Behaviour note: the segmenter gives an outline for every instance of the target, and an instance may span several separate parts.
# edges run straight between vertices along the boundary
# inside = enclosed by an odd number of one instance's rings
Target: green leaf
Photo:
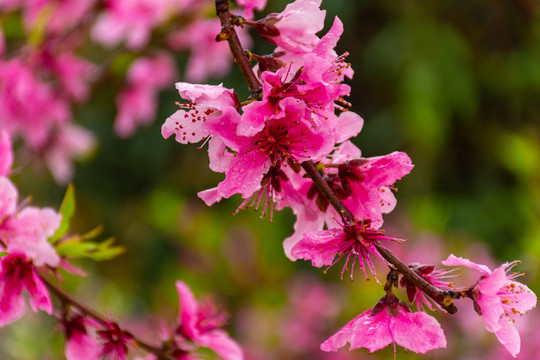
[[[123,246],[114,246],[114,238],[109,238],[101,242],[86,241],[85,235],[81,236],[74,236],[61,242],[56,246],[56,250],[59,255],[74,258],[88,258],[99,261],[109,260],[121,254],[126,250]]]
[[[81,234],[81,239],[84,240],[91,240],[95,238],[100,235],[103,231],[103,227],[102,225],[98,225],[93,229],[86,233],[82,235]]]
[[[66,193],[62,202],[60,209],[60,214],[62,215],[62,219],[59,227],[53,236],[48,241],[53,244],[57,243],[60,238],[66,234],[69,228],[70,222],[75,210],[75,195],[74,186],[70,183],[67,188]]]

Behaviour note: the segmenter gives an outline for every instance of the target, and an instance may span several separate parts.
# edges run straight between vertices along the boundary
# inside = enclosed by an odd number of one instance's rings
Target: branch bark
[[[218,41],[227,40],[229,44],[230,49],[235,61],[239,67],[247,83],[252,94],[257,94],[261,91],[262,87],[259,81],[252,70],[251,66],[248,59],[245,54],[237,34],[231,20],[231,15],[229,8],[229,0],[216,0],[215,2],[217,15],[219,18],[221,23],[222,29],[216,40]]]

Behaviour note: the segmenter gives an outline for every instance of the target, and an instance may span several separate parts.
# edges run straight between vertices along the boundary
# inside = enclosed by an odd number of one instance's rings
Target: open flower
[[[373,352],[383,348],[392,343],[395,349],[396,344],[415,352],[422,354],[430,350],[446,347],[446,339],[443,331],[436,319],[423,312],[412,313],[406,304],[402,302],[393,294],[387,294],[378,301],[376,305],[351,321],[335,334],[321,344],[321,351],[335,351],[349,343],[350,350],[364,347]]]
[[[525,285],[512,280],[521,274],[517,273],[507,274],[517,262],[506,263],[492,271],[488,267],[451,254],[446,260],[441,262],[447,266],[463,266],[480,271],[482,275],[476,284],[469,290],[475,305],[475,309],[483,318],[487,330],[495,334],[512,356],[516,357],[520,350],[520,337],[515,326],[513,316],[522,315],[536,306],[537,296]]]
[[[376,246],[377,242],[382,241],[389,241],[402,242],[403,240],[395,238],[391,238],[384,235],[383,231],[371,228],[369,219],[352,225],[346,224],[341,227],[327,230],[307,232],[304,236],[292,249],[291,253],[294,258],[308,260],[312,261],[313,266],[320,267],[324,265],[332,266],[344,257],[346,259],[341,272],[341,278],[348,268],[348,263],[352,258],[351,273],[351,280],[353,277],[354,265],[357,261],[367,279],[367,275],[365,267],[365,263],[372,274],[375,275],[375,268],[369,255],[377,257],[384,261]]]
[[[66,339],[65,348],[65,356],[67,360],[99,360],[100,345],[88,330],[88,325],[95,326],[94,322],[88,318],[82,315],[76,315],[69,319],[65,319],[62,323],[64,330]]]
[[[25,306],[22,291],[24,288],[29,294],[29,302],[32,309],[36,312],[40,309],[50,314],[53,312],[52,303],[46,287],[39,277],[34,266],[28,261],[24,254],[13,253],[0,259],[0,326],[8,324],[18,319],[24,314]]]
[[[176,285],[180,300],[180,325],[176,332],[185,340],[193,341],[197,345],[210,348],[226,360],[243,360],[243,355],[242,350],[235,341],[230,338],[226,332],[219,328],[224,325],[226,319],[226,315],[218,311],[213,303],[209,302],[197,302],[193,294],[187,285],[181,281],[177,281]]]
[[[255,26],[265,41],[281,47],[284,49],[293,53],[303,53],[308,52],[313,49],[319,39],[315,34],[323,29],[326,11],[320,9],[321,0],[299,0],[287,5],[284,11],[278,14],[273,13],[260,20],[255,22]]]

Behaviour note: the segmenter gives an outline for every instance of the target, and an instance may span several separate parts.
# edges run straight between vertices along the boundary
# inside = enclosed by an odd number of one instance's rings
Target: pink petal
[[[199,345],[210,348],[224,359],[227,360],[243,360],[243,354],[242,350],[238,344],[227,335],[224,331],[218,330],[212,330],[214,331],[207,332],[197,338],[196,340]]]
[[[537,300],[537,296],[525,285],[518,282],[512,281],[508,281],[503,291],[504,293],[500,295],[502,299],[508,301],[503,303],[503,308],[508,309],[510,313],[518,312],[523,314],[532,309],[536,306]]]
[[[21,252],[33,260],[36,266],[47,264],[54,267],[58,266],[60,259],[53,246],[47,241],[59,227],[61,219],[61,215],[49,208],[26,207],[15,217],[9,218],[5,226],[10,229],[11,235],[7,241],[9,252]]]
[[[446,266],[464,266],[473,269],[475,269],[485,274],[491,274],[491,270],[485,265],[477,264],[467,259],[465,259],[461,257],[456,257],[455,255],[451,254],[446,260],[442,261],[442,264]]]
[[[7,178],[2,176],[0,179],[0,220],[5,220],[9,216],[13,215],[16,210],[18,198],[18,193],[16,188],[11,181]]]
[[[67,360],[99,360],[100,345],[91,336],[87,334],[75,333],[72,337],[67,340],[65,346],[65,355]]]
[[[491,332],[497,332],[501,327],[499,321],[504,312],[500,297],[496,295],[486,295],[480,292],[476,301],[482,312],[482,316],[487,330]]]
[[[210,206],[217,202],[221,201],[222,197],[219,192],[217,187],[209,189],[197,193],[198,197],[202,199],[208,206]]]
[[[13,160],[12,146],[10,138],[8,133],[4,130],[1,134],[0,143],[0,176],[7,176],[11,168]],[[1,43],[1,38],[0,41]]]
[[[506,273],[506,269],[504,265],[503,265],[498,268],[494,270],[491,274],[487,276],[478,283],[477,288],[482,294],[495,296],[502,287],[508,282]]]
[[[515,358],[520,351],[520,336],[514,324],[511,319],[507,318],[502,318],[500,322],[501,328],[497,331],[495,333],[497,337],[500,342],[508,351]]]
[[[350,350],[362,347],[366,348],[371,352],[373,352],[383,348],[390,344],[394,341],[390,327],[392,320],[386,311],[383,311],[375,316],[370,316],[366,311],[364,319],[359,319],[356,321],[352,330],[352,335],[349,341],[351,345]]]
[[[422,354],[428,351],[439,348],[446,348],[447,342],[443,331],[440,325],[435,318],[423,312],[410,313],[403,310],[399,316],[391,321],[390,326],[393,337],[397,344],[405,348]]]
[[[347,111],[340,114],[338,118],[335,133],[335,142],[340,143],[345,141],[357,135],[361,130],[365,121],[356,113],[349,111]]]
[[[297,259],[311,260],[313,266],[318,267],[325,265],[331,265],[337,253],[337,245],[343,242],[345,235],[343,229],[328,229],[330,230],[316,231],[305,233],[303,238],[292,248],[291,255]]]
[[[187,285],[181,281],[177,281],[176,286],[179,297],[180,307],[180,323],[186,333],[192,338],[198,335],[198,331],[196,327],[198,308],[197,302],[193,294]]]
[[[40,309],[50,314],[54,313],[51,299],[46,286],[42,281],[37,274],[35,269],[32,269],[32,279],[25,279],[25,286],[30,295],[29,300],[30,305],[33,311],[36,312]]]
[[[354,326],[357,321],[365,321],[369,316],[369,312],[372,310],[370,309],[353,319],[335,334],[325,341],[320,345],[320,349],[327,352],[336,351],[340,348],[346,345],[350,340],[351,336],[351,332]]]
[[[161,129],[162,136],[166,139],[175,133],[175,140],[178,142],[183,144],[200,142],[201,140],[209,135],[208,131],[205,127],[204,119],[194,119],[195,121],[191,121],[192,116],[191,112],[187,112],[183,110],[177,110],[174,114],[167,118]]]
[[[10,289],[6,289],[6,285],[3,281],[3,283],[0,287],[0,327],[11,323],[17,320],[22,317],[25,311],[25,305],[23,297],[20,290],[17,295],[17,293],[13,293]]]

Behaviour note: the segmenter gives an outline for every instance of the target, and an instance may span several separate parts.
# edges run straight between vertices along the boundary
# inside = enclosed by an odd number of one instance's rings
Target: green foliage
[[[53,244],[57,243],[60,238],[66,234],[70,226],[71,219],[74,213],[75,209],[75,197],[74,188],[73,184],[69,184],[66,191],[65,195],[60,208],[60,214],[62,215],[62,219],[59,227],[53,236],[48,240]]]
[[[63,240],[57,245],[56,249],[59,255],[74,258],[89,258],[96,261],[100,261],[109,260],[121,254],[125,251],[125,247],[114,245],[115,239],[111,238],[98,242],[90,241],[100,234],[102,230],[100,226],[91,231],[83,235],[79,236],[80,235],[71,236]]]
[[[59,255],[74,258],[88,258],[97,261],[109,260],[123,253],[126,249],[121,246],[114,245],[114,238],[109,238],[99,242],[91,241],[101,234],[103,230],[101,225],[82,235],[74,235],[63,238],[69,230],[71,221],[75,211],[75,192],[74,187],[71,183],[68,187],[60,208],[60,212],[62,219],[60,226],[56,232],[49,240],[52,244],[56,244],[56,250]]]

